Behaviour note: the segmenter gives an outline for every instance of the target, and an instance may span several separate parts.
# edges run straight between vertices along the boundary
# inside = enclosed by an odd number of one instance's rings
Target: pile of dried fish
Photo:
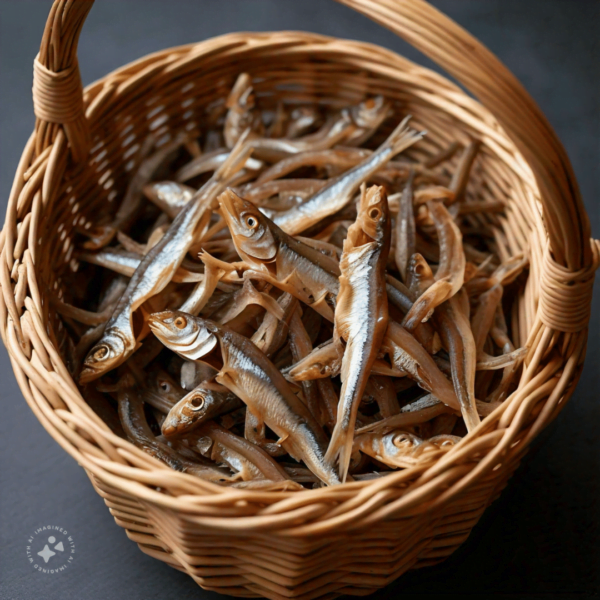
[[[68,362],[90,404],[114,431],[173,468],[224,485],[273,489],[295,489],[385,476],[396,469],[431,464],[495,409],[515,387],[525,349],[514,347],[505,315],[510,317],[512,293],[528,263],[522,255],[503,261],[495,248],[490,215],[504,211],[503,203],[479,198],[466,190],[480,144],[455,144],[419,161],[418,143],[424,135],[409,128],[409,116],[399,122],[390,103],[381,97],[369,98],[355,106],[335,111],[313,106],[279,107],[274,111],[261,110],[248,75],[242,73],[199,139],[182,136],[159,145],[151,136],[139,151],[140,157],[118,211],[110,222],[82,234],[78,259],[89,272],[93,301],[80,308],[58,296],[53,301],[73,341]]]

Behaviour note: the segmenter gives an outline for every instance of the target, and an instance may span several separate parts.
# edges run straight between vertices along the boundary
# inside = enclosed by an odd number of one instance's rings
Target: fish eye
[[[106,358],[109,352],[109,349],[105,345],[101,346],[95,351],[93,355],[94,359],[99,360]]]
[[[185,328],[187,324],[187,320],[183,316],[179,316],[173,322],[175,326],[179,329],[183,329]]]
[[[170,391],[170,385],[167,381],[163,380],[160,380],[159,382],[159,386],[162,390],[166,392]]]
[[[371,208],[368,214],[370,218],[374,220],[378,219],[381,214],[381,211],[377,208]]]
[[[258,226],[258,220],[253,216],[249,216],[245,218],[245,220],[246,224],[249,228],[254,229]]]
[[[193,410],[200,410],[203,408],[204,404],[204,398],[200,396],[196,396],[190,401],[191,405],[193,408]]]
[[[393,442],[396,447],[413,445],[412,444],[412,442],[410,438],[405,435],[398,435],[394,440]]]

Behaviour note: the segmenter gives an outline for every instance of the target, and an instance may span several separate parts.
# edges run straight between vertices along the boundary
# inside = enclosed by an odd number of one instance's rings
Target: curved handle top
[[[570,162],[561,143],[540,109],[511,72],[484,46],[456,23],[423,0],[337,0],[388,28],[432,59],[474,94],[499,122],[528,162],[538,183],[554,260],[575,272],[591,264],[590,226]],[[59,125],[65,128],[75,162],[84,159],[89,148],[89,129],[83,111],[83,97],[76,55],[78,36],[94,0],[55,0],[48,19],[34,71],[34,105],[37,118],[36,127],[38,150],[42,150],[54,139]]]
[[[496,118],[529,164],[540,188],[545,220],[547,226],[554,259],[574,272],[592,264],[591,235],[590,225],[571,164],[563,146],[541,110],[517,79],[493,53],[454,21],[423,0],[337,0],[361,13],[394,32],[446,70],[481,102]],[[540,147],[546,149],[541,155]]]

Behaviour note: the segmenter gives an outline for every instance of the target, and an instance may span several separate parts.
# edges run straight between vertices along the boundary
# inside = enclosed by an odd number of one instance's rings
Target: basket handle
[[[77,45],[80,33],[86,17],[92,6],[94,0],[55,0],[50,11],[44,30],[39,53],[34,60],[33,101],[36,122],[35,126],[36,152],[38,156],[55,140],[59,130],[63,129],[69,143],[73,160],[77,163],[82,163],[87,156],[90,146],[90,129],[85,114],[83,96],[83,90],[77,58]]]
[[[590,266],[592,262],[589,222],[568,156],[552,128],[537,105],[510,71],[484,46],[452,20],[423,0],[337,0],[388,28],[432,59],[474,94],[502,125],[531,167],[539,186],[554,260],[574,272]],[[33,100],[36,117],[36,149],[39,154],[54,140],[59,127],[63,126],[76,164],[86,158],[90,145],[90,133],[84,110],[83,93],[76,53],[79,34],[94,0],[55,0],[47,21],[39,53],[34,62]],[[540,139],[545,145],[545,152],[540,152]]]
[[[571,164],[562,144],[540,109],[516,78],[495,55],[459,25],[424,0],[337,0],[361,13],[394,32],[441,66],[475,96],[495,117],[530,165],[539,187],[554,260],[574,272],[591,266],[593,262],[590,225]],[[544,153],[540,153],[540,146],[544,147]]]

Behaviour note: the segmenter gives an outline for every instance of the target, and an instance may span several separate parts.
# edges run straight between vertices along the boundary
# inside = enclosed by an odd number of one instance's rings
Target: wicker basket
[[[599,261],[599,245],[591,240],[588,221],[566,152],[537,106],[507,69],[481,44],[423,0],[341,0],[391,29],[437,62],[478,98],[481,104],[448,80],[377,46],[303,33],[234,34],[152,54],[114,72],[82,91],[76,55],[77,40],[91,1],[55,0],[34,65],[35,130],[26,146],[16,173],[0,243],[0,327],[18,381],[28,404],[53,438],[83,466],[117,522],[144,552],[188,573],[202,587],[230,595],[311,598],[369,594],[408,570],[440,562],[463,543],[489,503],[498,496],[534,437],[558,414],[575,387],[584,359],[594,271]],[[455,139],[479,138],[483,144],[468,193],[504,199],[509,206],[504,217],[492,217],[498,251],[505,257],[524,251],[530,259],[530,276],[513,303],[512,333],[515,341],[530,348],[519,387],[496,411],[433,466],[404,470],[382,479],[296,493],[237,490],[216,486],[170,469],[111,432],[86,403],[62,360],[65,329],[50,307],[46,291],[63,289],[67,298],[75,280],[86,285],[73,256],[74,231],[106,221],[124,187],[139,142],[149,133],[172,135],[182,129],[201,130],[206,107],[224,94],[239,71],[251,72],[262,105],[300,100],[345,105],[371,94],[384,94],[431,133],[419,147],[431,155]]]

